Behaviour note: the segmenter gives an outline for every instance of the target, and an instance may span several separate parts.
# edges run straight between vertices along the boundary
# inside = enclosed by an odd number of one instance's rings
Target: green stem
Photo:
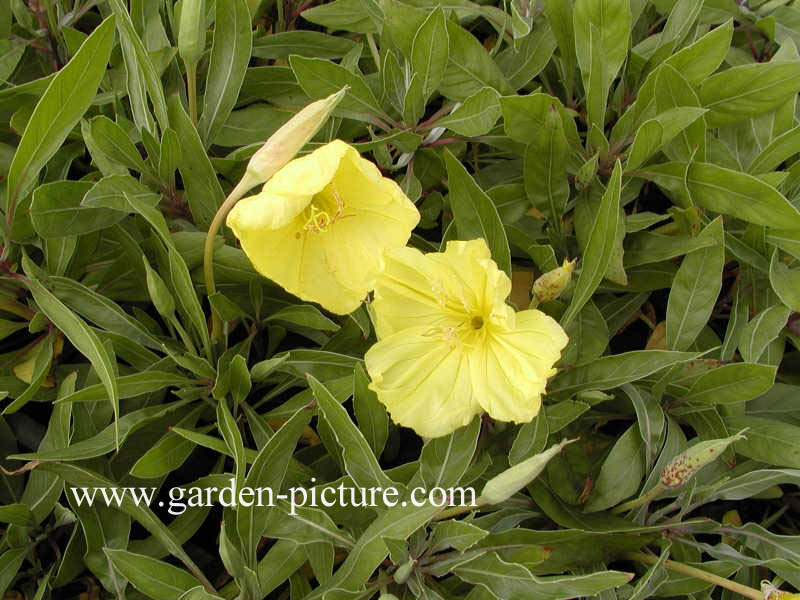
[[[203,259],[204,275],[207,296],[213,295],[216,291],[213,269],[214,240],[224,220],[237,201],[243,197],[253,186],[253,178],[246,172],[240,181],[227,197],[216,213],[209,228],[205,239]],[[219,316],[212,307],[211,312],[212,321],[211,330],[212,343],[219,338],[222,332],[222,323]]]
[[[438,521],[450,518],[451,517],[471,512],[479,508],[480,504],[471,505],[456,506],[443,510],[432,518],[432,521]]]
[[[660,481],[650,491],[637,498],[619,505],[610,511],[613,514],[619,514],[641,506],[653,500],[664,491],[665,487]]]
[[[380,56],[374,37],[371,33],[367,33],[366,36],[371,54],[376,65],[378,71],[379,73],[381,69],[381,65]]]
[[[185,66],[186,70],[187,84],[186,83],[190,118],[193,124],[197,126],[197,108],[196,85],[196,63],[186,63]]]
[[[277,22],[275,28],[276,32],[283,32],[286,28],[284,10],[284,0],[277,0],[276,4],[277,12]]]
[[[724,588],[748,598],[755,600],[763,600],[764,597],[761,591],[726,579],[716,575],[688,565],[670,560],[666,560],[664,563],[665,568],[688,575]],[[657,557],[638,552],[631,552],[624,555],[628,559],[651,565],[655,564],[659,561]]]

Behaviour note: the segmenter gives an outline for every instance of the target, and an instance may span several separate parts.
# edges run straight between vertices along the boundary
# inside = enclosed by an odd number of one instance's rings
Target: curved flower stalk
[[[227,223],[239,240],[245,253],[259,272],[302,299],[318,303],[331,312],[345,315],[356,309],[371,290],[382,263],[382,254],[385,249],[405,246],[420,217],[419,212],[394,181],[383,177],[375,165],[359,156],[354,147],[335,139],[308,155],[291,161],[268,180],[259,194],[242,199],[228,215]]]
[[[378,341],[365,355],[367,369],[372,379],[371,387],[397,423],[411,428],[425,438],[445,435],[466,424],[483,411],[500,421],[528,422],[538,414],[547,378],[555,373],[553,366],[569,339],[557,322],[537,309],[516,312],[505,302],[511,290],[511,280],[496,266],[484,239],[451,241],[444,252],[424,254],[410,247],[387,251],[385,268],[377,278],[373,306]]]

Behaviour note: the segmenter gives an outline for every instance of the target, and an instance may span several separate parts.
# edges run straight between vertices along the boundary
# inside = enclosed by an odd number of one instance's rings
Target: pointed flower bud
[[[727,438],[710,440],[698,443],[675,457],[665,466],[661,473],[660,482],[663,486],[670,488],[678,488],[686,483],[703,467],[711,463],[723,453],[731,443],[745,438],[744,433],[747,429]]]
[[[497,504],[505,501],[531,482],[543,471],[549,461],[556,455],[560,453],[565,446],[578,440],[564,440],[545,451],[529,458],[504,471],[487,482],[477,502],[478,505]]]
[[[334,109],[346,94],[346,87],[328,97],[311,103],[304,108],[278,129],[250,159],[240,185],[245,191],[268,180],[280,169],[296,156],[299,151],[303,148],[325,123]]]
[[[178,34],[178,52],[183,61],[188,64],[197,64],[204,49],[205,43],[205,0],[182,0],[181,5]]]
[[[562,266],[552,270],[542,275],[534,281],[533,286],[532,293],[539,303],[557,299],[570,282],[571,276],[575,266],[576,260],[568,261],[565,259]]]

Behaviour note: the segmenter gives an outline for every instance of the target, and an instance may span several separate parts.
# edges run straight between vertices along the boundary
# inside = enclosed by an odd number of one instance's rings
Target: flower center
[[[304,215],[305,219],[304,230],[314,233],[322,233],[328,231],[338,220],[347,216],[355,216],[353,215],[344,215],[345,204],[337,190],[334,182],[331,182],[321,191],[313,196],[312,201],[305,210]]]
[[[473,329],[478,330],[482,328],[484,324],[484,321],[482,316],[478,315],[473,317],[472,316],[471,322],[470,322]]]

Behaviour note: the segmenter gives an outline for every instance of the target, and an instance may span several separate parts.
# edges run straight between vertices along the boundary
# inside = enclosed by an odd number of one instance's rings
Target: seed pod
[[[562,266],[552,270],[542,275],[534,281],[532,291],[535,298],[541,303],[557,299],[570,282],[571,276],[575,266],[576,260],[568,261],[565,259]]]
[[[205,0],[182,0],[181,5],[178,33],[178,51],[184,63],[196,65],[205,47]]]
[[[250,188],[265,182],[276,172],[293,158],[323,126],[334,109],[345,95],[347,87],[325,98],[309,104],[278,129],[252,157],[248,163],[245,174],[240,185]]]
[[[531,482],[542,472],[549,461],[556,455],[560,453],[565,446],[578,440],[564,440],[545,451],[535,455],[511,467],[493,478],[486,483],[480,496],[477,501],[478,505],[497,504],[505,501]]]
[[[666,465],[662,471],[660,479],[661,484],[669,488],[676,488],[680,487],[690,480],[701,468],[711,463],[724,452],[731,443],[745,438],[744,433],[747,429],[727,438],[710,440],[698,443],[675,457]]]

